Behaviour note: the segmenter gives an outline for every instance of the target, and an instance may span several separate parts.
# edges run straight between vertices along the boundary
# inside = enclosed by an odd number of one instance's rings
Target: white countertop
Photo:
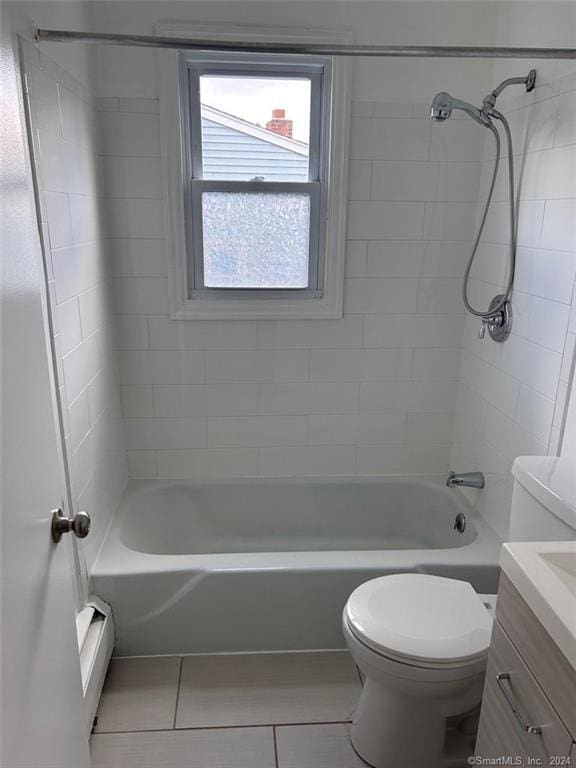
[[[576,541],[557,542],[513,542],[503,545],[500,561],[502,569],[564,654],[574,669],[576,669]]]

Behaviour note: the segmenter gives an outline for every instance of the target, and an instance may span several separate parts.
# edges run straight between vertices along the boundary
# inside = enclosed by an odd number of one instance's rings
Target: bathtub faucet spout
[[[449,487],[459,486],[477,488],[483,488],[485,484],[485,479],[482,472],[473,472],[457,474],[451,470],[445,483]]]

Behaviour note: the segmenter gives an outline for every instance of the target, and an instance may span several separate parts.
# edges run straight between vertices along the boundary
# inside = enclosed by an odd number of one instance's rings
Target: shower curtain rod
[[[354,45],[346,44],[297,43],[276,43],[197,39],[140,35],[83,32],[60,30],[38,29],[35,36],[36,41],[79,42],[101,44],[194,50],[315,55],[375,57],[457,58],[576,59],[576,48],[491,47],[449,46]]]

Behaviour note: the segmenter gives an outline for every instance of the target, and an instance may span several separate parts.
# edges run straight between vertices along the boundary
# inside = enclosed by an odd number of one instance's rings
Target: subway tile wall
[[[428,121],[426,105],[353,103],[344,318],[332,321],[172,321],[168,315],[165,227],[157,100],[109,97],[98,100],[99,152],[94,100],[73,78],[29,46],[26,56],[35,126],[34,147],[39,166],[43,236],[46,247],[60,402],[74,509],[89,508],[95,524],[85,554],[89,568],[128,476],[173,478],[260,475],[442,473],[449,469],[483,469],[488,479],[486,491],[468,496],[501,534],[506,536],[511,492],[510,464],[518,454],[558,452],[566,426],[565,405],[572,379],[576,320],[573,296],[576,262],[576,75],[548,79],[541,69],[537,91],[504,104],[514,132],[520,217],[513,335],[503,347],[477,338],[478,321],[464,315],[460,296],[461,280],[490,175],[494,150],[483,129],[458,116],[443,126]],[[473,301],[485,305],[503,281],[508,234],[506,177],[501,172],[471,284]]]
[[[458,115],[443,126],[428,121],[426,104],[353,103],[344,318],[332,321],[173,321],[169,318],[165,241],[166,219],[162,187],[157,100],[103,97],[96,106],[91,94],[33,47],[25,47],[34,123],[34,149],[39,168],[42,232],[46,251],[60,404],[74,509],[89,508],[95,525],[84,554],[90,567],[128,476],[173,478],[260,475],[443,473],[449,469],[483,469],[489,482],[483,494],[469,493],[470,500],[504,537],[507,532],[512,481],[508,472],[516,455],[558,453],[565,431],[573,453],[575,429],[566,428],[565,406],[573,373],[576,314],[573,298],[576,264],[576,74],[548,78],[541,66],[536,92],[501,103],[510,119],[515,141],[520,220],[513,335],[504,346],[477,339],[478,321],[464,315],[460,296],[461,280],[490,176],[494,151],[486,131]],[[485,305],[503,282],[508,234],[506,176],[501,172],[472,280],[472,300]]]
[[[479,320],[470,316],[466,320],[451,462],[455,470],[481,469],[487,476],[486,490],[469,493],[470,498],[501,535],[507,536],[512,486],[511,465],[519,454],[558,454],[565,425],[566,398],[572,376],[576,322],[573,294],[576,269],[576,76],[568,71],[564,77],[548,77],[545,62],[538,69],[537,87],[532,94],[514,94],[511,100],[500,100],[513,132],[519,210],[518,257],[513,304],[514,323],[511,338],[501,346],[478,338]],[[475,306],[486,306],[504,281],[508,236],[507,177],[503,170],[499,175],[491,211],[472,276],[471,295]],[[480,201],[484,200],[493,168],[494,146],[488,135],[482,163]]]
[[[102,192],[102,177],[98,150],[96,105],[91,93],[70,75],[31,45],[24,43],[25,63],[31,110],[35,165],[37,171],[43,245],[46,263],[60,414],[65,448],[65,461],[70,491],[68,502],[74,512],[85,508],[92,517],[92,532],[86,542],[80,542],[81,554],[76,564],[80,577],[85,577],[93,562],[127,480],[113,328],[105,219]]]
[[[172,321],[168,315],[165,206],[162,192],[158,105],[154,99],[104,98],[99,100],[100,134],[110,233],[111,264],[116,316],[121,393],[130,476],[174,478],[255,475],[435,473],[447,471],[459,376],[464,320],[459,288],[473,233],[482,168],[484,131],[470,122],[456,119],[444,126],[433,126],[424,105],[393,105],[367,102],[353,103],[344,317],[340,320],[302,321]]]

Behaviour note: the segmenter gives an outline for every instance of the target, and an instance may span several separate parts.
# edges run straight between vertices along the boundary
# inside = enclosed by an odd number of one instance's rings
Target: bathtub
[[[172,654],[341,648],[345,646],[340,626],[342,609],[351,591],[363,581],[385,574],[416,571],[468,580],[481,593],[497,592],[499,538],[456,489],[447,489],[441,481],[401,477],[355,478],[327,479],[251,479],[198,482],[145,480],[130,481],[91,574],[93,590],[112,605],[117,635],[116,652],[120,655]],[[462,534],[453,528],[457,513],[464,512],[468,523]]]

